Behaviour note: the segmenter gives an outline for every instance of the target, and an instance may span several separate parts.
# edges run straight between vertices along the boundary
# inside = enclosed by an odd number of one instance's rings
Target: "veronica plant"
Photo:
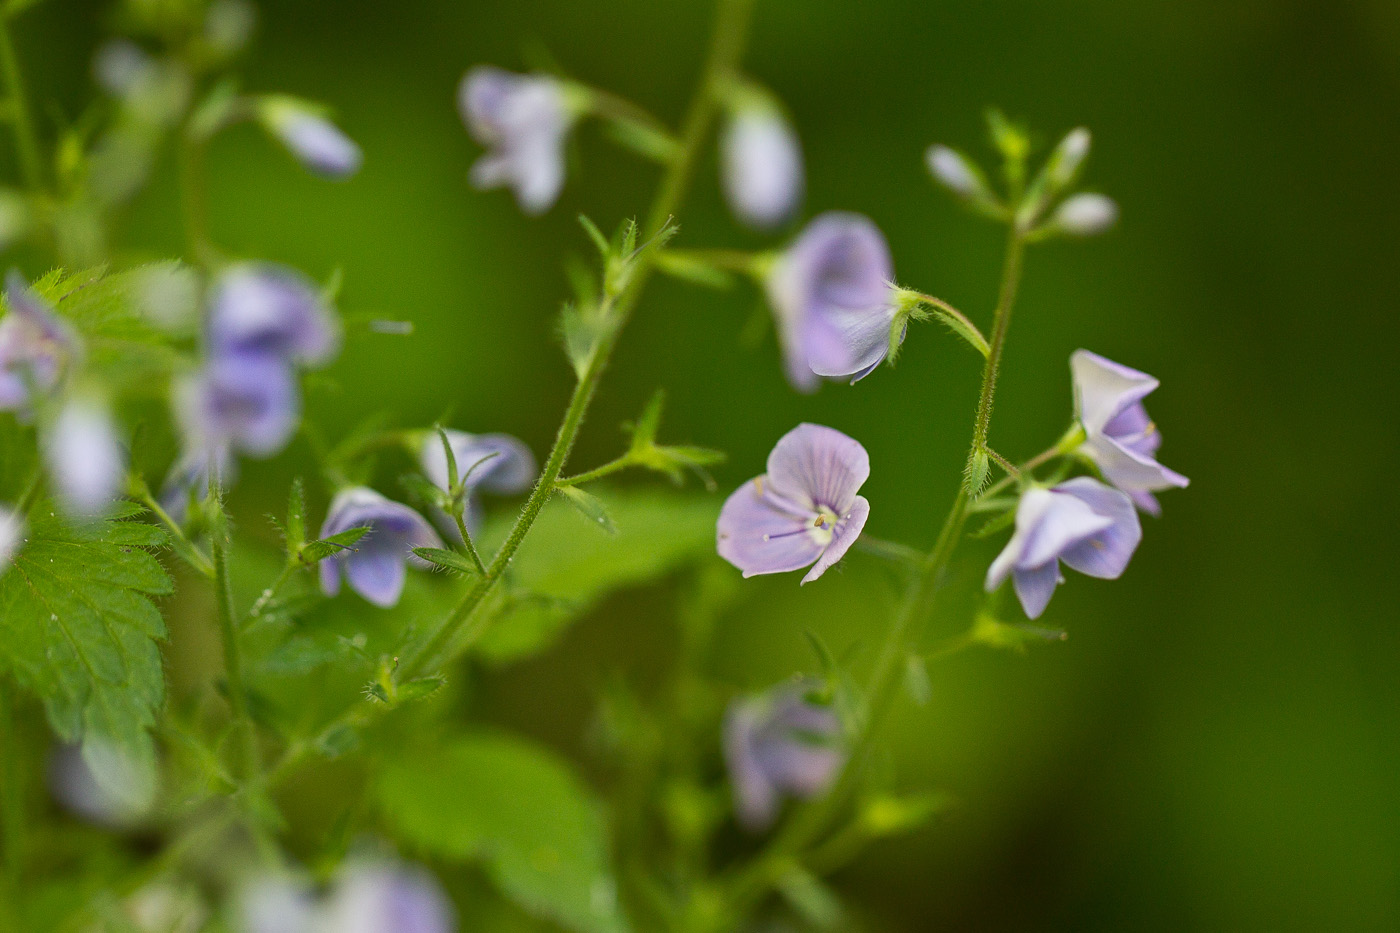
[[[743,66],[752,0],[724,0],[690,109],[674,129],[625,98],[559,72],[513,72],[475,64],[457,91],[461,119],[482,149],[469,181],[481,188],[508,187],[528,214],[544,213],[566,195],[567,154],[588,124],[659,167],[655,199],[609,232],[581,217],[597,262],[573,271],[574,294],[558,320],[574,385],[548,453],[538,460],[510,423],[447,426],[370,419],[338,438],[306,413],[317,411],[343,346],[406,327],[368,325],[341,293],[339,273],[317,277],[219,244],[207,204],[206,151],[241,122],[259,126],[314,176],[348,181],[372,158],[330,119],[330,110],[281,91],[248,91],[237,61],[252,32],[253,10],[240,0],[127,1],[93,65],[98,91],[91,115],[56,132],[41,131],[9,31],[24,3],[0,15],[0,73],[21,177],[0,198],[0,249],[24,242],[41,266],[10,273],[0,318],[0,918],[24,929],[440,932],[477,927],[500,905],[482,909],[483,880],[517,909],[567,930],[719,931],[748,928],[772,908],[830,929],[840,905],[821,879],[881,836],[919,826],[937,807],[927,794],[894,794],[869,767],[901,685],[930,659],[922,639],[958,545],[1005,534],[999,553],[985,555],[985,595],[958,647],[1017,645],[1047,633],[1004,615],[1008,582],[1026,617],[1048,608],[1065,568],[1105,580],[1123,574],[1144,533],[1139,512],[1160,513],[1156,495],[1188,481],[1158,461],[1161,436],[1142,404],[1157,380],[1085,350],[1073,356],[1069,428],[1044,452],[1016,464],[991,447],[993,405],[1027,247],[1051,238],[1102,233],[1118,210],[1106,196],[1076,190],[1092,141],[1086,129],[1071,130],[1035,167],[1028,134],[997,113],[989,127],[1000,170],[991,173],[957,150],[935,145],[925,156],[934,181],[1007,234],[1001,284],[984,329],[952,304],[895,280],[892,245],[868,217],[824,205],[792,234],[750,251],[683,244],[686,199],[711,147],[720,166],[720,190],[739,222],[770,234],[801,217],[806,173],[797,129],[777,95]],[[771,308],[777,341],[762,363],[778,392],[863,392],[935,320],[981,361],[971,440],[940,531],[919,547],[874,538],[867,488],[888,488],[883,451],[841,431],[805,422],[776,440],[763,471],[719,501],[710,471],[725,460],[664,430],[659,390],[626,426],[622,452],[597,466],[571,467],[574,445],[654,273],[725,288],[745,278]],[[490,667],[550,650],[564,630],[626,588],[676,582],[675,660],[642,692],[623,676],[604,688],[593,727],[607,798],[548,745],[484,724],[467,688]],[[880,648],[864,672],[811,636],[818,666],[771,683],[730,683],[710,663],[716,627],[723,617],[763,626],[743,578],[800,572],[819,593],[845,560],[894,562],[905,590],[889,620],[868,621]],[[171,261],[132,266],[120,237],[122,209],[172,165],[180,194],[185,250]],[[246,459],[272,460],[269,476],[296,476],[277,515],[267,518],[232,485]],[[46,760],[52,794],[70,815],[28,807]],[[664,477],[676,490],[618,487],[636,471]],[[73,867],[79,882],[53,896],[47,866]],[[166,648],[166,617],[203,650]],[[897,506],[871,493],[876,523]],[[302,808],[295,787],[313,787],[319,806]],[[749,844],[725,844],[731,824],[748,833]]]

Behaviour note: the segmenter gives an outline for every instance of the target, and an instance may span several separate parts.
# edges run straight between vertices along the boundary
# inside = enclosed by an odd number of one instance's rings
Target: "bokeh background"
[[[930,828],[883,845],[835,879],[868,925],[886,929],[1339,930],[1400,928],[1400,632],[1396,612],[1397,313],[1400,293],[1400,7],[1393,0],[761,0],[748,67],[788,103],[805,142],[809,214],[836,207],[869,213],[890,237],[900,281],[947,298],[985,325],[994,295],[1001,236],[935,191],[921,164],[925,146],[943,140],[989,159],[980,116],[993,103],[1053,139],[1079,123],[1096,133],[1088,183],[1120,201],[1122,226],[1106,238],[1034,249],[1006,360],[991,441],[1004,454],[1027,457],[1058,437],[1071,413],[1067,355],[1080,345],[1160,376],[1164,387],[1148,401],[1165,434],[1164,461],[1193,478],[1190,490],[1169,494],[1129,573],[1113,585],[1073,576],[1044,618],[1070,639],[1018,654],[968,652],[934,666],[929,703],[904,702],[889,744],[895,785],[945,789],[958,804]],[[214,236],[229,248],[293,263],[320,278],[344,268],[343,309],[415,322],[414,336],[352,342],[312,409],[335,432],[382,408],[406,424],[430,422],[450,409],[456,427],[513,432],[545,452],[571,384],[552,323],[567,288],[560,257],[588,251],[573,215],[585,211],[605,227],[644,211],[658,172],[585,130],[562,203],[543,219],[522,218],[506,194],[471,191],[465,171],[477,152],[454,113],[454,86],[467,66],[484,61],[516,68],[548,61],[675,120],[691,88],[708,30],[710,4],[688,0],[397,0],[264,2],[247,85],[326,100],[367,153],[363,173],[345,185],[317,183],[248,128],[222,137],[211,155]],[[722,491],[757,473],[772,442],[801,419],[831,424],[861,439],[871,453],[872,533],[926,547],[956,487],[975,398],[976,361],[933,326],[914,331],[898,368],[803,398],[784,385],[771,336],[754,347],[739,339],[760,305],[752,291],[715,293],[657,280],[628,332],[573,462],[583,468],[616,455],[618,430],[659,385],[669,390],[666,436],[727,449]],[[804,627],[865,664],[882,634],[891,583],[880,568],[857,556],[836,576],[799,592],[792,577],[751,581],[753,598],[723,621],[719,667],[735,684],[758,687],[812,664]],[[488,675],[486,715],[576,752],[598,683],[667,641],[656,598],[612,601],[547,655]],[[27,14],[17,33],[41,114],[74,114],[93,91],[87,63],[111,13],[109,4],[55,0]],[[680,245],[768,245],[736,228],[721,206],[712,156],[683,215]],[[158,186],[132,208],[121,241],[135,255],[179,252],[174,190]],[[248,470],[238,505],[249,516],[278,508],[291,468],[273,463]],[[972,591],[994,549],[974,543],[953,569],[962,590]],[[927,633],[931,645],[966,626],[956,599]]]

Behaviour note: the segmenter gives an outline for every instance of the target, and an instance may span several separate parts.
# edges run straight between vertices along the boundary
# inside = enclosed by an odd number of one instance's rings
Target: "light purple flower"
[[[6,278],[5,294],[9,312],[0,322],[0,410],[26,411],[31,405],[31,389],[46,394],[56,386],[67,364],[77,354],[78,340],[70,327],[31,289],[17,271],[11,270]]]
[[[13,559],[24,543],[25,522],[23,516],[7,506],[0,505],[0,577],[8,570]]]
[[[465,523],[473,534],[480,521],[480,506],[476,494],[478,490],[500,495],[510,495],[530,489],[538,474],[538,465],[530,449],[521,441],[509,435],[499,433],[475,435],[449,428],[446,432],[457,466],[459,480],[467,493]],[[450,477],[446,455],[440,438],[435,431],[425,435],[420,454],[420,463],[425,475],[438,488],[448,491]],[[435,519],[448,537],[460,541],[461,533],[452,519],[440,511],[436,511]]]
[[[1077,477],[1050,488],[1034,488],[1023,494],[1018,505],[1013,536],[988,569],[985,587],[991,593],[1011,575],[1019,599],[1029,619],[1040,617],[1062,577],[1059,568],[1060,561],[1083,574],[1104,579],[1115,579],[1122,574],[1141,539],[1141,525],[1131,500],[1122,492],[1089,477]]]
[[[309,170],[326,178],[341,179],[355,174],[361,166],[362,154],[359,146],[315,107],[293,98],[274,95],[261,99],[258,113],[267,129]]]
[[[413,547],[442,547],[442,541],[426,520],[414,510],[365,487],[350,487],[339,492],[333,500],[321,530],[321,537],[325,538],[358,527],[370,529],[352,548],[320,561],[321,588],[330,597],[340,591],[342,573],[352,589],[373,604],[385,608],[393,607],[399,600],[406,578],[405,562],[412,561],[418,566],[427,566],[411,552]]]
[[[276,876],[263,876],[245,885],[239,893],[237,911],[238,933],[311,933],[316,928],[317,906],[314,895],[308,886],[291,878]]]
[[[66,402],[46,433],[44,447],[48,468],[61,504],[70,515],[85,518],[97,517],[105,513],[120,493],[125,473],[126,457],[110,413],[106,406],[95,399],[76,397]]]
[[[842,557],[861,533],[869,514],[869,502],[857,493],[869,475],[868,453],[857,441],[829,427],[803,423],[780,439],[767,459],[767,473],[742,485],[725,502],[717,524],[717,552],[746,576],[792,571],[812,565],[801,583],[813,582]]]
[[[760,695],[735,701],[727,712],[724,729],[724,750],[739,822],[750,831],[760,831],[773,823],[784,797],[809,798],[827,791],[846,759],[841,745],[841,722],[833,710],[808,698],[813,685],[800,683],[776,688]]]
[[[1138,506],[1153,515],[1160,514],[1160,506],[1152,493],[1171,488],[1185,488],[1189,483],[1188,478],[1161,465],[1154,459],[1163,439],[1140,401],[1159,386],[1158,379],[1080,348],[1071,355],[1071,364],[1077,415],[1087,435],[1081,451],[1091,459],[1109,482],[1129,495]]]
[[[210,300],[209,337],[212,355],[249,352],[275,355],[302,365],[318,365],[328,362],[339,348],[339,331],[331,309],[327,306],[315,284],[300,273],[288,267],[270,263],[241,263],[226,268],[215,282]]]
[[[792,127],[773,105],[755,104],[738,110],[725,128],[721,140],[724,189],[731,208],[741,221],[756,228],[767,229],[779,225],[791,217],[801,200],[804,186],[804,173],[800,143]]]
[[[458,100],[460,112],[473,136],[490,150],[471,169],[471,181],[479,188],[512,187],[522,210],[533,215],[547,210],[557,199],[564,180],[564,143],[574,119],[561,83],[547,76],[515,74],[492,66],[479,66],[467,72],[459,87]]]
[[[893,298],[892,261],[884,236],[869,219],[857,214],[829,212],[814,219],[774,265],[766,284],[775,312],[789,380],[799,391],[814,391],[822,377],[848,378],[852,384],[867,375],[888,355],[891,328],[897,312]]]
[[[452,933],[456,928],[453,909],[435,878],[423,868],[401,864],[371,863],[350,866],[343,870],[325,911],[325,929],[341,933]]]
[[[185,433],[187,449],[206,452],[205,458],[223,459],[235,448],[256,457],[268,457],[280,451],[290,439],[299,421],[300,402],[296,382],[289,363],[271,352],[235,351],[211,356],[199,373],[180,384],[174,393],[177,412]]]

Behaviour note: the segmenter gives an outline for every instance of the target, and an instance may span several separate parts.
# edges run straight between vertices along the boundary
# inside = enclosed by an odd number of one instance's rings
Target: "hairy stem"
[[[228,700],[235,728],[240,734],[244,776],[255,775],[258,769],[256,735],[248,712],[239,639],[239,632],[228,568],[228,520],[222,501],[222,491],[215,486],[211,497],[216,514],[210,539],[213,558],[215,599],[223,651]]]

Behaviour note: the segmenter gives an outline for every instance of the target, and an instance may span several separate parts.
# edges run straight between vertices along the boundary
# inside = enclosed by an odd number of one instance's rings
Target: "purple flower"
[[[840,747],[841,723],[831,708],[808,699],[812,685],[799,683],[773,689],[764,694],[735,701],[726,715],[724,731],[724,751],[734,795],[737,818],[744,827],[755,832],[771,825],[785,796],[804,798],[820,795],[828,789],[845,761],[845,751]]]
[[[772,104],[756,104],[741,108],[726,126],[721,141],[724,189],[731,208],[741,221],[756,228],[765,229],[777,226],[792,216],[802,197],[804,174],[800,143],[793,129]]]
[[[491,150],[472,167],[471,180],[477,187],[485,189],[506,186],[513,188],[519,205],[526,213],[537,214],[547,210],[556,201],[564,180],[564,142],[574,119],[561,83],[547,76],[514,74],[491,66],[478,66],[467,73],[460,84],[458,98],[460,113],[474,137]]]
[[[4,574],[24,542],[25,521],[23,517],[8,506],[0,505],[0,575]]]
[[[77,339],[73,332],[27,284],[17,271],[11,270],[6,278],[5,297],[10,310],[0,323],[0,410],[23,411],[30,407],[32,390],[47,394],[56,387],[66,365],[77,353]]]
[[[1013,536],[988,569],[985,586],[989,593],[1002,584],[1008,575],[1012,576],[1016,593],[1029,619],[1040,617],[1062,577],[1059,568],[1060,561],[1085,575],[1112,580],[1122,574],[1141,539],[1141,526],[1131,500],[1122,492],[1088,477],[1077,477],[1050,488],[1034,488],[1023,494],[1018,505]]]
[[[355,174],[361,166],[362,154],[359,146],[315,107],[293,98],[274,95],[261,100],[258,113],[267,129],[310,171],[327,178],[342,179]]]
[[[73,398],[67,402],[47,430],[44,447],[48,467],[61,503],[69,514],[82,518],[96,517],[105,513],[120,493],[125,473],[126,457],[110,413],[104,404],[89,398]]]
[[[290,878],[275,876],[263,876],[244,886],[238,896],[238,933],[311,933],[315,928],[317,905],[312,891],[305,885]]]
[[[207,360],[201,372],[176,387],[175,402],[189,449],[208,452],[202,456],[223,460],[234,447],[256,457],[267,457],[281,451],[298,425],[300,403],[296,383],[290,365],[277,355],[267,352],[235,351],[216,355]]]
[[[436,879],[424,869],[414,866],[391,864],[360,864],[344,869],[325,912],[325,928],[340,933],[452,933],[456,926],[453,910]]]
[[[275,355],[302,365],[319,365],[329,361],[338,349],[339,333],[331,309],[327,307],[314,283],[295,270],[271,263],[240,263],[227,268],[216,281],[210,301],[209,336],[212,353],[217,356],[232,353],[258,353]]]
[[[450,429],[446,432],[457,466],[459,480],[467,493],[465,522],[473,534],[480,521],[480,509],[475,492],[479,490],[500,495],[510,495],[528,490],[538,476],[538,466],[532,452],[523,442],[509,435],[497,433],[475,435]],[[447,460],[440,437],[433,431],[425,436],[420,454],[420,463],[425,474],[432,483],[447,492],[450,479]],[[435,519],[449,538],[460,541],[460,532],[452,519],[438,510]]]
[[[830,212],[815,218],[775,264],[766,285],[775,312],[789,380],[799,391],[814,391],[822,377],[848,378],[852,384],[869,374],[888,354],[891,327],[897,312],[892,296],[892,260],[884,237],[869,219],[857,214]]]
[[[717,527],[717,553],[742,571],[744,576],[791,571],[813,565],[801,582],[814,581],[844,555],[862,531],[869,514],[869,502],[856,494],[869,475],[869,456],[860,443],[832,428],[803,423],[779,440],[767,460],[767,473],[744,484],[730,496],[722,508]]]
[[[1189,479],[1157,463],[1155,455],[1161,444],[1161,435],[1149,417],[1141,400],[1159,386],[1158,379],[1080,348],[1071,355],[1071,363],[1077,415],[1087,435],[1081,451],[1092,460],[1108,481],[1129,495],[1139,507],[1153,515],[1160,514],[1160,506],[1152,493],[1170,488],[1185,488]]]
[[[420,566],[424,563],[410,552],[415,546],[442,547],[442,541],[425,519],[406,505],[392,501],[367,487],[350,487],[339,492],[333,500],[321,530],[321,537],[325,538],[355,528],[368,526],[369,530],[351,549],[322,560],[320,564],[321,587],[328,596],[335,596],[340,590],[342,571],[351,588],[371,603],[386,609],[398,603],[406,578],[405,561],[411,561]]]

